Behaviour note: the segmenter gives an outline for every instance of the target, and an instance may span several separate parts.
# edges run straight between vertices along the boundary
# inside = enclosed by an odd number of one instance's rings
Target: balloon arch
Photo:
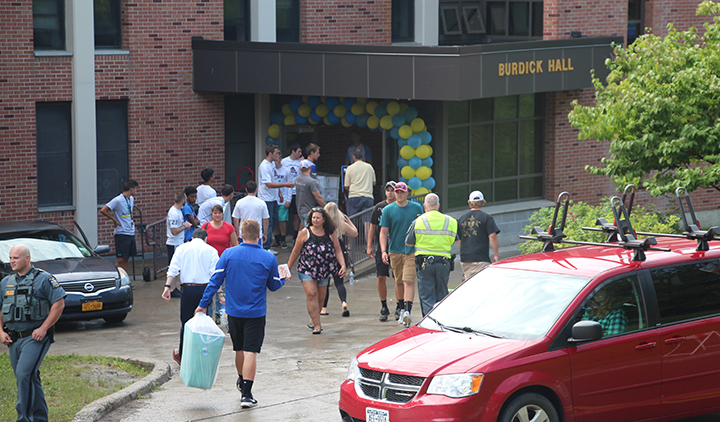
[[[382,100],[377,101],[364,98],[323,97],[317,96],[296,97],[281,107],[282,112],[273,111],[270,115],[270,126],[265,140],[266,144],[278,144],[281,126],[286,126],[311,124],[315,125],[321,122],[328,126],[338,124],[348,128],[353,126],[366,127],[371,131],[388,130],[390,137],[396,140],[400,148],[400,157],[397,161],[401,176],[400,180],[406,182],[414,195],[422,195],[430,192],[435,186],[435,181],[432,176],[433,150],[431,146],[432,136],[428,131],[423,119],[419,118],[417,110],[406,103],[396,101]]]

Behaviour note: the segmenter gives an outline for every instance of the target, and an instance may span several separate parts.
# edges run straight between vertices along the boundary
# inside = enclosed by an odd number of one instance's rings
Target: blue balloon
[[[422,187],[422,182],[418,177],[414,176],[407,182],[407,183],[410,188],[410,189],[415,190],[420,189],[418,188]]]
[[[393,139],[400,139],[399,135],[399,131],[397,127],[394,127],[390,129],[389,134]]]
[[[349,97],[344,100],[343,104],[347,110],[350,110],[352,106],[352,105],[356,103],[356,98],[354,97]]]
[[[382,104],[380,104],[375,108],[374,113],[378,118],[382,118],[383,116],[388,115],[387,109],[386,105]]]
[[[407,141],[401,138],[398,138],[397,141],[398,147],[401,148],[407,145]]]
[[[429,177],[423,181],[422,182],[422,187],[427,188],[425,189],[431,190],[434,188],[436,183],[433,177],[431,177],[433,176]]]
[[[321,103],[321,101],[320,97],[316,96],[312,96],[310,97],[309,97],[307,102],[308,106],[309,106],[314,109],[315,108]]]
[[[379,126],[378,127],[374,129],[370,128],[370,130],[369,128],[370,132],[377,132],[382,130]]]
[[[357,119],[357,115],[356,117],[351,111],[347,111],[344,117],[345,117],[345,120],[350,124],[355,124]]]
[[[331,110],[333,110],[336,106],[340,104],[339,98],[337,97],[328,97],[326,100],[325,105]]]
[[[401,169],[409,164],[408,161],[401,157],[399,159],[398,157],[397,164],[400,169],[401,167]]]
[[[415,156],[408,160],[408,162],[410,167],[414,169],[417,169],[421,167],[422,165],[422,161],[419,157]]]
[[[406,121],[404,115],[400,113],[398,113],[392,117],[392,122],[394,126],[398,128],[403,125],[404,125]]]
[[[428,132],[427,131],[423,131],[418,134],[418,136],[420,136],[422,140],[422,144],[424,144],[426,145],[430,143],[432,139],[432,135]]]
[[[322,117],[318,116],[314,109],[313,111],[312,109],[310,116],[311,119],[316,122],[320,122],[322,121]]]
[[[303,102],[301,98],[296,98],[292,100],[291,100],[289,104],[290,107],[292,111],[297,113],[298,111],[299,106],[303,104]]]
[[[303,125],[308,123],[308,118],[302,116],[298,114],[295,117],[296,123],[300,125]]]
[[[433,164],[433,160],[432,157],[428,157],[422,160],[422,166],[427,166],[425,167],[431,168]]]
[[[329,113],[327,116],[327,120],[332,124],[337,124],[342,120],[333,113]]]
[[[405,177],[400,176],[399,181],[402,182],[406,183],[406,184],[408,183],[408,179],[404,178]]]
[[[360,127],[367,127],[367,121],[370,116],[370,114],[368,113],[364,113],[358,116],[357,115],[356,124]]]
[[[283,126],[284,124],[285,115],[279,112],[272,112],[271,115],[270,120],[271,122],[280,126]]]
[[[422,139],[417,135],[411,135],[407,140],[408,145],[415,149],[422,145]]]
[[[267,137],[266,135],[265,141],[266,145],[276,144],[277,146],[277,139],[273,138],[268,135]]]
[[[416,109],[412,107],[410,107],[405,110],[404,115],[406,122],[412,122],[416,117],[417,119],[418,114]]]

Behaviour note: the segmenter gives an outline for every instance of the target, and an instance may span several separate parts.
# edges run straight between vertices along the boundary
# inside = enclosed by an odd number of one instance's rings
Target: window
[[[439,14],[439,44],[445,45],[481,43],[485,42],[485,35],[486,31],[483,17],[481,13],[481,1],[453,1],[441,0]]]
[[[38,207],[44,207],[72,205],[73,198],[72,183],[72,137],[71,104],[67,102],[49,102],[47,103],[36,103],[36,123]]]
[[[447,117],[448,163],[453,163],[448,168],[448,205],[449,209],[466,207],[468,194],[474,190],[481,190],[489,203],[507,202],[543,198],[544,168],[543,129],[544,125],[543,94],[527,94],[523,95],[444,103]]]
[[[250,41],[250,19],[249,0],[224,0],[224,40],[229,41]]]
[[[392,30],[392,42],[412,42],[415,40],[414,27],[414,0],[392,0],[392,16],[391,20]]]
[[[95,49],[118,49],[122,47],[121,15],[120,0],[94,0],[94,23],[95,45]]]
[[[299,42],[300,38],[300,23],[299,0],[276,0],[276,42]]]
[[[96,101],[96,134],[97,156],[97,198],[98,204],[105,204],[122,191],[124,182],[128,179],[129,171],[128,148],[128,132],[127,101]]]
[[[531,38],[538,38],[542,37],[543,20],[543,1],[527,0],[510,1],[504,0],[502,1],[487,1],[486,6],[486,12],[489,34],[499,37],[510,37],[521,40]]]
[[[64,0],[33,0],[33,30],[34,48],[40,50],[65,50],[65,27],[64,4]]]
[[[644,14],[645,0],[629,0],[628,11],[628,21],[627,44],[632,44],[638,36],[644,34]]]
[[[720,259],[706,262],[682,265],[653,270],[651,274],[657,297],[659,307],[661,324],[670,324],[676,322],[720,314]]]
[[[576,316],[576,321],[590,320],[599,322],[603,329],[603,337],[621,334],[627,332],[639,330],[647,327],[647,317],[640,287],[636,274],[606,283],[590,295]]]

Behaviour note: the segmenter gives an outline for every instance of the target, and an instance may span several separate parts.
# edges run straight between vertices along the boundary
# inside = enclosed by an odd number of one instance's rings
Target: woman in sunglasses
[[[344,277],[346,270],[345,262],[335,230],[335,226],[325,210],[319,206],[311,209],[307,217],[307,226],[299,234],[288,261],[288,267],[292,268],[296,261],[298,261],[297,272],[306,294],[307,308],[312,324],[313,334],[319,334],[323,331],[320,322],[320,311],[326,295],[330,278],[337,274],[340,277]]]
[[[339,210],[337,204],[333,202],[328,202],[324,208],[336,228],[335,233],[338,237],[341,248],[343,252],[343,258],[347,257],[347,246],[344,240],[344,235],[355,238],[359,235],[356,227],[349,218],[349,217]],[[344,278],[336,274],[333,278],[341,303],[342,309],[341,317],[349,317],[350,313],[347,302],[347,293],[344,284]],[[320,315],[329,315],[327,308],[328,304],[329,290],[330,285],[328,283],[327,290]],[[346,258],[346,264],[349,262]]]

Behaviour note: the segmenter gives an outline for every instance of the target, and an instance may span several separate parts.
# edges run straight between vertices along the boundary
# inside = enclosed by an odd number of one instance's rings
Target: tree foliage
[[[611,223],[614,219],[609,198],[604,198],[598,206],[592,206],[580,201],[576,203],[571,201],[568,210],[565,228],[563,232],[568,240],[592,242],[604,242],[607,235],[601,232],[582,230],[582,227],[596,227],[597,218],[602,217]],[[678,223],[680,219],[677,215],[659,213],[652,204],[647,207],[634,206],[630,218],[631,223],[635,232],[646,232],[676,234],[681,232]],[[540,209],[532,214],[529,220],[530,224],[525,227],[524,232],[529,235],[534,227],[538,226],[547,231],[552,221],[554,210],[553,206]],[[543,243],[536,241],[527,241],[519,244],[519,251],[524,254],[541,251]],[[561,248],[575,246],[571,244],[556,244],[554,248]],[[559,215],[557,224],[560,224],[561,215]]]
[[[695,28],[680,32],[669,23],[669,34],[663,38],[651,34],[643,35],[627,48],[613,44],[615,59],[605,61],[610,70],[606,87],[593,75],[596,98],[596,106],[582,106],[575,101],[569,119],[573,127],[580,130],[579,139],[610,140],[610,157],[603,158],[601,167],[586,166],[586,170],[593,174],[608,176],[620,186],[632,183],[646,188],[654,196],[673,192],[676,187],[683,186],[690,192],[700,187],[711,187],[720,191],[720,16],[714,16],[713,21],[705,24],[705,33],[700,36]],[[720,4],[705,0],[698,8],[698,14],[720,14]]]

